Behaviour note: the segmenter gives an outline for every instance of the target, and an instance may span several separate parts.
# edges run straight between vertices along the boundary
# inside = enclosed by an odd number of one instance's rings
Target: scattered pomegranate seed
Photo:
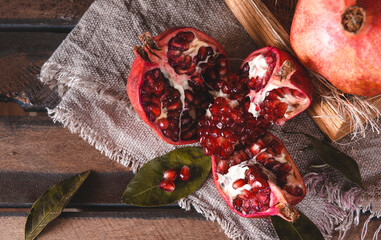
[[[171,181],[175,181],[178,175],[177,171],[174,169],[170,169],[166,170],[163,174],[163,178]]]
[[[189,181],[191,176],[190,174],[190,170],[189,167],[184,165],[181,169],[180,171],[179,178],[183,181]]]
[[[161,190],[169,192],[173,192],[175,189],[175,184],[171,181],[166,179],[162,179],[164,180],[160,181],[159,186]]]

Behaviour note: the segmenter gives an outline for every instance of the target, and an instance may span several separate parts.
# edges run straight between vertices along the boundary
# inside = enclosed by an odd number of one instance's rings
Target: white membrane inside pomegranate
[[[178,32],[165,44],[157,43],[160,48],[167,51],[158,51],[151,47],[148,51],[149,59],[151,63],[147,63],[147,68],[141,88],[141,103],[144,111],[148,119],[159,128],[164,136],[175,142],[198,139],[197,130],[197,124],[200,117],[204,116],[209,105],[213,101],[213,97],[210,93],[211,87],[216,79],[227,79],[228,69],[227,57],[220,53],[219,49],[207,42],[197,39],[197,36],[192,32]]]
[[[224,198],[241,216],[252,217],[268,215],[278,215],[280,210],[277,204],[281,201],[286,206],[293,205],[300,201],[305,196],[305,187],[301,177],[296,167],[283,145],[272,134],[268,133],[263,137],[259,139],[249,147],[243,150],[235,151],[228,159],[223,159],[215,157],[213,174],[216,185],[225,197]]]
[[[277,61],[276,56],[271,50],[262,54],[257,55],[251,60],[245,63],[243,66],[241,74],[241,78],[247,78],[248,84],[247,84],[250,90],[247,96],[249,96],[251,102],[248,111],[253,114],[254,117],[262,116],[266,120],[275,123],[282,126],[286,121],[304,110],[306,105],[308,106],[310,100],[308,98],[305,94],[300,91],[290,82],[288,75],[292,75],[294,70],[291,61],[285,61],[281,67],[278,74],[273,72]]]

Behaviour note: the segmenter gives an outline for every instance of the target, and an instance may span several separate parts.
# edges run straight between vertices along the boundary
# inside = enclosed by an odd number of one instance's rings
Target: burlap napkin
[[[155,35],[170,27],[179,26],[188,26],[197,28],[213,37],[222,44],[230,56],[233,66],[237,67],[243,58],[256,48],[254,44],[222,0],[195,1],[150,0],[146,1],[112,0],[99,0],[94,2],[74,29],[43,67],[41,73],[41,81],[58,91],[63,100],[53,109],[49,109],[49,113],[53,120],[63,123],[70,131],[79,135],[110,158],[130,167],[135,171],[148,160],[173,150],[174,146],[165,143],[155,135],[153,131],[142,122],[131,107],[125,89],[126,80],[134,57],[132,47],[139,44],[138,37],[141,33],[148,31]],[[345,232],[358,217],[361,210],[371,210],[374,216],[380,216],[381,206],[379,201],[381,168],[377,168],[378,159],[381,154],[380,146],[381,140],[376,134],[369,133],[367,138],[352,143],[349,138],[342,140],[348,144],[337,146],[358,161],[367,191],[361,191],[355,188],[329,167],[324,168],[315,173],[308,166],[319,161],[313,151],[300,152],[309,142],[302,136],[281,133],[280,128],[274,128],[275,133],[283,141],[305,178],[308,188],[308,195],[297,208],[306,214],[319,227],[326,237],[330,236],[334,228]],[[246,219],[232,213],[220,196],[210,178],[195,193],[179,202],[180,207],[188,209],[192,206],[208,219],[218,221],[227,236],[236,239],[276,239],[277,237],[268,219]],[[306,132],[320,138],[324,137],[310,118],[305,113],[286,123],[285,130]]]

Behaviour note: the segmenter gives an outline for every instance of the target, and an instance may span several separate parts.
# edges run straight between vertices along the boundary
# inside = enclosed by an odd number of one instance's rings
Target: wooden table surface
[[[46,114],[45,107],[54,107],[59,101],[59,97],[53,92],[38,81],[38,75],[41,67],[75,25],[93,0],[73,0],[69,1],[57,0],[17,0],[9,1],[3,0],[0,9],[0,179],[0,239],[22,239],[24,235],[24,225],[28,211],[32,204],[47,188],[63,179],[83,171],[91,169],[93,172],[62,215],[48,226],[38,239],[228,239],[216,222],[208,221],[201,215],[193,211],[186,212],[175,205],[158,208],[141,208],[120,204],[121,196],[127,184],[134,175],[128,169],[107,158],[79,137],[72,134],[59,124],[54,124]],[[348,239],[360,239],[361,225],[348,232]],[[380,221],[374,221],[369,226],[370,232],[374,232]],[[23,108],[15,109],[15,102]],[[363,216],[362,223],[367,218]]]

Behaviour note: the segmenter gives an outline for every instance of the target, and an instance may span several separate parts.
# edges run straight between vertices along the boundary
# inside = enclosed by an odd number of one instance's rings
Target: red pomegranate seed
[[[241,196],[245,199],[253,197],[255,197],[255,193],[246,189],[244,189]]]
[[[220,160],[217,166],[217,172],[221,174],[226,174],[228,171],[228,164],[226,160]]]
[[[297,92],[299,93],[295,96],[298,98],[303,98],[303,99],[307,97],[301,92]]]
[[[189,102],[193,102],[194,100],[194,96],[193,92],[189,90],[185,90],[184,92],[185,96],[185,100],[186,98]]]
[[[179,41],[191,42],[193,41],[195,36],[194,33],[190,32],[182,32],[178,33],[175,37],[175,38],[181,40]]]
[[[205,47],[200,47],[197,54],[197,61],[203,61],[205,60],[207,55],[207,51]]]
[[[153,115],[156,119],[157,118],[161,115],[161,111],[160,107],[150,106],[149,105],[148,109]]]
[[[159,98],[154,94],[153,95],[151,98],[151,101],[154,105],[159,106],[161,106],[161,103]]]
[[[174,41],[171,40],[169,43],[170,46],[169,47],[170,49],[181,50],[183,51],[183,44],[178,42]]]
[[[269,203],[270,199],[270,198],[269,194],[263,191],[261,191],[257,194],[257,198],[260,204],[265,205]]]
[[[292,168],[291,164],[287,163],[283,163],[281,167],[278,172],[281,174],[284,174],[290,172]]]
[[[227,59],[225,58],[220,58],[219,61],[219,65],[222,67],[226,67],[227,65]],[[234,78],[235,76],[236,75],[231,75],[230,73],[229,77],[233,76]],[[232,81],[231,78],[230,81]]]
[[[178,173],[177,175],[177,170],[173,169],[167,169],[163,174],[163,178],[171,181],[175,181],[177,177]]]
[[[226,69],[228,68],[222,68],[222,66],[219,70],[219,76],[225,76],[226,75],[228,70]]]
[[[282,90],[284,95],[290,95],[291,93],[291,89],[287,87],[283,87]]]
[[[233,206],[238,210],[240,210],[242,206],[242,199],[238,197],[234,199],[233,202]]]
[[[169,125],[169,121],[165,118],[161,118],[158,120],[158,124],[161,129],[167,129]]]
[[[225,158],[231,155],[234,151],[234,150],[233,146],[229,145],[226,149],[225,147],[221,153],[221,155],[224,159]]]
[[[230,129],[224,129],[221,133],[222,136],[226,138],[229,138],[233,135],[233,131]]]
[[[268,147],[265,151],[266,152],[272,156],[277,156],[276,152],[274,151],[272,147]]]
[[[226,99],[221,97],[219,97],[215,99],[215,104],[220,105],[228,105],[228,103]]]
[[[190,66],[189,65],[187,72],[185,73],[189,76],[193,74],[196,70],[196,65],[192,62]]]
[[[208,155],[212,155],[214,152],[210,150],[206,147],[204,147],[203,150],[204,154],[210,156]]]
[[[278,96],[283,98],[284,93],[282,88],[278,88],[272,91],[272,92],[278,95]]]
[[[232,185],[233,189],[237,189],[245,185],[246,184],[246,180],[244,179],[239,179],[235,181]]]
[[[267,152],[262,152],[260,153],[256,156],[256,160],[261,163],[263,164],[270,156]]]
[[[271,157],[269,158],[263,163],[262,164],[268,169],[272,169],[273,165],[278,162],[273,158]]]
[[[286,186],[285,190],[289,193],[295,196],[302,196],[304,193],[302,189],[298,186],[292,186],[288,185],[290,186]]]
[[[206,137],[205,141],[205,145],[208,149],[213,150],[215,149],[216,145],[215,138],[214,138],[210,136],[208,137]]]
[[[173,58],[175,58],[179,57],[182,53],[180,50],[168,50],[168,55]]]
[[[179,174],[179,178],[183,181],[189,181],[191,177],[190,171],[189,167],[184,165],[181,169]]]
[[[271,100],[275,100],[279,97],[278,96],[275,92],[271,91],[267,94],[269,95],[265,98]]]
[[[255,156],[260,153],[260,152],[262,148],[262,146],[258,143],[254,143],[250,148],[251,153]]]
[[[186,115],[182,117],[181,120],[181,126],[185,126],[191,123],[192,123],[193,120],[191,116],[187,115]],[[184,112],[183,114],[185,114]]]
[[[274,115],[279,118],[283,117],[286,112],[287,108],[288,108],[288,104],[284,103],[280,103],[276,109],[274,111]]]
[[[180,108],[181,107],[181,103],[179,102],[177,102],[173,104],[168,107],[168,110],[175,110]]]
[[[282,145],[277,141],[275,139],[271,141],[270,144],[271,145],[273,149],[277,154],[278,155],[282,153],[283,149]]]
[[[195,135],[195,131],[194,130],[196,129],[191,129],[193,130],[187,130],[189,131],[182,132],[181,138],[184,140],[186,140],[193,139]]]
[[[245,174],[248,179],[252,176],[253,178],[257,178],[261,176],[260,175],[259,171],[257,167],[249,167],[249,168],[245,173]]]
[[[175,189],[175,185],[172,181],[165,179],[163,180],[159,183],[159,185],[160,189],[164,191],[171,192],[173,192]]]
[[[281,168],[282,164],[279,162],[277,161],[272,165],[271,170],[275,173],[277,173],[280,168]]]

